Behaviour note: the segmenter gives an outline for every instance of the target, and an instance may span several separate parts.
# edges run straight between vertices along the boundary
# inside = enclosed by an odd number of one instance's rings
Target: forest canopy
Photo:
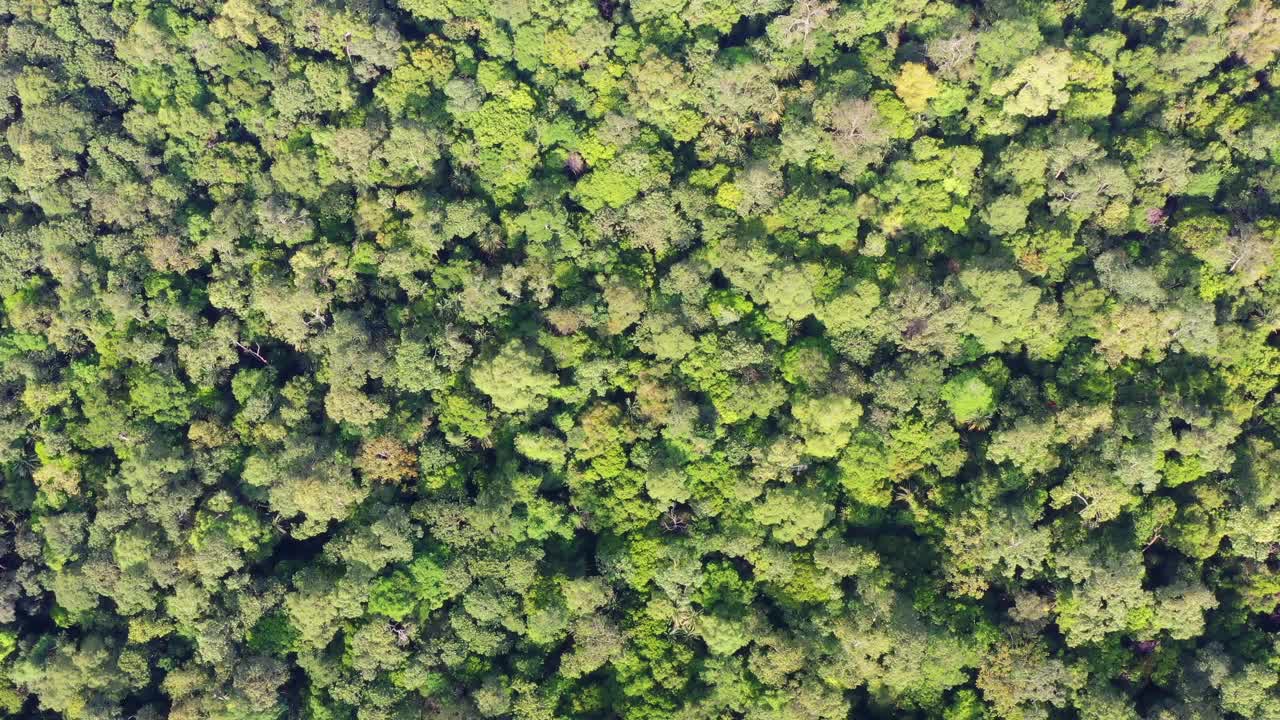
[[[30,720],[848,720],[1280,720],[1280,5],[1267,0],[0,0],[0,717]]]

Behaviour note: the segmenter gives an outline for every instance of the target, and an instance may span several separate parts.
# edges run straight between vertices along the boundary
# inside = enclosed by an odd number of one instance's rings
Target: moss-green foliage
[[[959,2],[955,0],[273,0],[0,2],[0,718],[84,720],[716,719],[1162,720],[1279,718],[1280,378],[1280,8],[1274,0],[1174,2]]]
[[[941,398],[945,401],[956,421],[960,423],[970,423],[988,417],[996,408],[996,399],[993,389],[977,373],[967,372],[951,378],[942,388]]]

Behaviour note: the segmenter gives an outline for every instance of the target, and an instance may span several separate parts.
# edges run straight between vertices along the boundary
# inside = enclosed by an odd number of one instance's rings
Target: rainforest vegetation
[[[56,720],[1280,720],[1280,5],[1262,0],[0,0],[0,718]]]

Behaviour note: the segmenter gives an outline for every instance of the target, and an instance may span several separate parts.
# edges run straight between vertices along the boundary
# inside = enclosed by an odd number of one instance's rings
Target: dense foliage
[[[1273,0],[1008,0],[983,4],[933,0],[0,0],[0,717],[78,720],[392,720],[418,718],[801,720],[864,718],[1155,720],[1280,719],[1280,175],[1280,9]]]

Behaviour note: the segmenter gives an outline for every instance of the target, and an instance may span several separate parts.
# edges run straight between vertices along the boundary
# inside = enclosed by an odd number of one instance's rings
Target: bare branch
[[[233,345],[245,353],[257,359],[265,365],[270,366],[269,361],[260,353],[260,345],[255,343],[254,347],[252,349],[238,340],[234,340]]]

